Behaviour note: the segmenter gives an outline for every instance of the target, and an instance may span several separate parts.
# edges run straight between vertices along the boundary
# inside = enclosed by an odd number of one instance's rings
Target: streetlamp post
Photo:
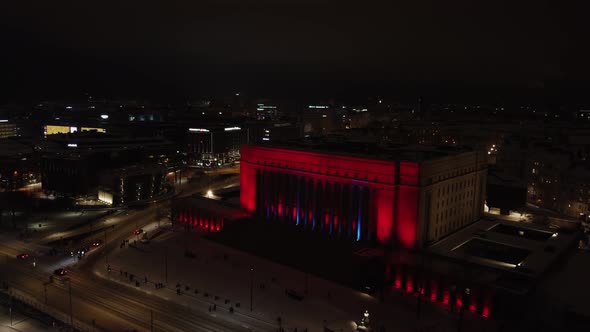
[[[104,234],[104,238],[105,254],[106,263],[107,267],[109,265],[108,260],[108,248],[106,247],[107,245],[107,229],[105,228]]]
[[[165,249],[165,256],[164,254],[165,262],[165,282],[168,283],[168,258],[167,260],[168,252],[168,248],[167,246],[163,249]]]
[[[10,305],[9,309],[10,317],[10,325],[13,326],[13,322],[12,307],[12,292],[10,292]]]
[[[69,291],[69,296],[70,314],[70,324],[72,328],[72,330],[74,329],[73,322],[73,314],[72,297],[72,292],[71,281],[72,280],[68,279]]]
[[[464,308],[470,305],[470,291],[469,287],[464,289],[464,294],[462,298],[462,301],[459,314],[459,318],[457,326],[457,332],[461,332],[463,323]]]
[[[150,309],[150,322],[151,332],[155,331],[154,330],[153,312],[153,309]]]
[[[252,313],[253,309],[253,273],[254,269],[252,267],[250,270],[250,310]]]

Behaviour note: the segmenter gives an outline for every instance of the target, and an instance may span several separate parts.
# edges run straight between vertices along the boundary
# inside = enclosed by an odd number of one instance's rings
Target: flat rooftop
[[[307,138],[284,141],[276,143],[266,144],[263,147],[276,148],[284,148],[312,152],[359,157],[364,158],[387,160],[414,161],[423,161],[441,158],[474,151],[466,147],[457,147],[433,145],[396,145],[392,144],[386,145],[377,143],[375,140],[364,138],[355,139],[354,137],[337,136],[335,137]]]
[[[561,255],[574,246],[577,240],[577,233],[572,231],[560,230],[530,223],[514,222],[489,219],[491,220],[482,220],[462,229],[430,246],[427,251],[435,255],[479,265],[500,271],[508,272],[512,274],[535,278],[539,277],[555,263]]]
[[[178,198],[172,200],[172,206],[194,209],[208,213],[212,215],[223,217],[227,220],[235,220],[249,217],[249,214],[248,214],[238,207],[232,205],[220,200],[211,199],[196,195],[193,196]]]

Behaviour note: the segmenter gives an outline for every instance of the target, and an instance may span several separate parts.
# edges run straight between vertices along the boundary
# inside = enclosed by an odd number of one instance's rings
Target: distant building
[[[297,225],[303,229],[320,232],[353,240],[377,243],[383,246],[399,246],[407,248],[416,248],[437,240],[479,219],[483,211],[485,194],[487,161],[483,153],[466,149],[417,146],[402,146],[384,147],[364,143],[357,145],[353,142],[317,142],[295,141],[288,144],[264,146],[243,145],[241,151],[241,207],[260,218]]]
[[[160,164],[165,165],[172,164],[178,154],[171,143],[161,138],[122,137],[109,134],[101,134],[93,132],[80,132],[82,133],[51,135],[38,146],[41,157],[42,190],[65,195],[83,195],[96,193],[100,173],[106,170],[124,167],[137,164]]]
[[[135,165],[129,167],[103,171],[99,180],[98,195],[98,199],[110,205],[132,204],[138,202],[156,198],[164,193],[165,188],[165,177],[167,173],[166,167],[159,165]]]
[[[309,105],[305,107],[302,112],[302,119],[303,133],[306,135],[311,135],[326,134],[338,129],[342,129],[346,127],[346,118],[342,116],[345,115],[345,111],[340,111],[329,105],[322,105]]]
[[[240,158],[240,148],[241,144],[246,143],[248,138],[248,134],[247,130],[237,126],[206,125],[206,126],[188,128],[187,145],[188,162],[199,167],[218,167],[232,163]]]
[[[263,101],[257,103],[255,109],[254,116],[256,120],[275,120],[280,118],[282,114],[280,107],[276,104],[267,102],[261,102]]]
[[[32,147],[10,139],[0,139],[0,191],[12,191],[17,190],[27,185],[37,183],[40,179],[38,160],[35,155]]]
[[[19,134],[18,126],[14,123],[4,119],[0,119],[0,139],[3,138],[18,136]]]
[[[248,143],[255,144],[267,144],[273,142],[279,142],[287,140],[294,139],[301,137],[301,131],[300,127],[290,122],[284,121],[250,121],[244,124],[248,131]]]

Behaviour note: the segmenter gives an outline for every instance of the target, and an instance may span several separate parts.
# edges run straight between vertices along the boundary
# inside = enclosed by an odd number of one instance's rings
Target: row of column
[[[456,285],[456,281],[446,277],[433,273],[425,273],[416,269],[415,267],[405,265],[389,266],[388,272],[389,276],[388,281],[394,289],[399,289],[411,294],[419,294],[430,301],[439,302],[455,311],[466,310],[477,313],[486,318],[490,317],[494,292],[490,289],[480,285]],[[466,288],[468,288],[469,292],[465,292]]]
[[[373,211],[370,206],[372,191],[367,185],[329,181],[323,179],[300,176],[293,174],[269,171],[258,169],[256,173],[256,212],[258,216],[268,220],[293,224],[312,231],[317,231],[358,241],[365,240],[372,240],[374,236],[374,224],[371,220]]]
[[[224,224],[224,218],[219,216],[213,216],[201,210],[193,208],[178,208],[175,214],[178,222],[199,227],[206,231],[215,232],[223,230]]]

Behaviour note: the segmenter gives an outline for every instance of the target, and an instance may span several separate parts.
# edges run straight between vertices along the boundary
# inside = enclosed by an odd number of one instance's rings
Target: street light
[[[73,314],[72,295],[72,289],[71,280],[72,279],[68,278],[64,280],[67,281],[69,286],[69,297],[70,315],[70,324],[72,328],[73,329],[74,329],[73,322]]]
[[[250,310],[252,313],[253,309],[253,273],[254,269],[252,267],[250,270],[250,282]]]
[[[165,282],[168,283],[168,248],[167,246],[163,249],[165,249],[165,255],[164,253],[165,263]]]

